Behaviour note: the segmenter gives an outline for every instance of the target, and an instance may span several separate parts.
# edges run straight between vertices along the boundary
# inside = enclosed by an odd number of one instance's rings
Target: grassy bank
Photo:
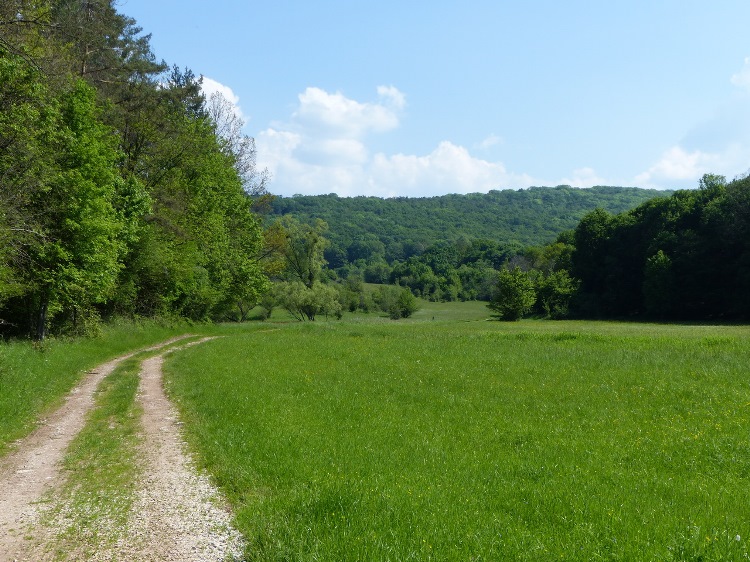
[[[10,443],[28,433],[42,414],[61,400],[87,370],[112,357],[167,339],[172,336],[192,330],[187,325],[146,322],[135,323],[124,322],[105,326],[100,337],[70,340],[66,339],[49,339],[41,346],[29,341],[6,343],[0,342],[0,455],[6,452]]]
[[[748,557],[750,486],[750,385],[746,373],[750,347],[749,328],[569,322],[471,322],[439,317],[438,308],[408,322],[367,322],[365,318],[339,323],[265,325],[182,352],[167,364],[170,391],[182,407],[191,441],[236,508],[237,523],[249,542],[249,560],[734,560]]]

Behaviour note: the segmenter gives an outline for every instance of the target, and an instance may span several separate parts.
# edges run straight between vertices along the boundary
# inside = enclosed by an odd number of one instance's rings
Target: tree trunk
[[[43,341],[46,335],[46,327],[48,308],[49,301],[48,297],[45,293],[41,298],[39,309],[37,322],[36,339],[38,341]]]

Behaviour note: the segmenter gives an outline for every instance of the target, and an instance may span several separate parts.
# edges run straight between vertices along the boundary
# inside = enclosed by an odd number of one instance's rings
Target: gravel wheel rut
[[[117,541],[103,551],[85,556],[87,560],[168,561],[214,561],[239,560],[242,548],[241,536],[231,527],[231,515],[224,509],[218,492],[206,476],[198,473],[185,449],[176,408],[169,401],[163,389],[161,369],[165,354],[212,339],[206,338],[192,341],[179,347],[169,347],[190,335],[172,339],[155,346],[124,355],[95,368],[70,392],[62,406],[42,422],[35,431],[17,444],[13,451],[0,461],[0,562],[56,560],[77,560],[76,553],[62,551],[55,544],[55,531],[41,523],[44,502],[62,483],[60,464],[68,446],[85,424],[87,415],[94,406],[94,395],[99,383],[123,361],[142,351],[163,351],[142,362],[137,399],[143,411],[141,422],[143,438],[137,454],[143,470],[127,525]]]

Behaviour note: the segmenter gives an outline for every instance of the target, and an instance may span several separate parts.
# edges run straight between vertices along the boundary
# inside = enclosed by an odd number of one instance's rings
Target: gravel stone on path
[[[231,514],[225,509],[219,493],[206,476],[198,473],[188,454],[180,431],[177,410],[164,394],[161,369],[164,354],[181,348],[174,348],[143,362],[137,399],[143,410],[142,425],[143,439],[139,451],[139,462],[143,463],[143,477],[139,482],[129,521],[112,546],[87,556],[88,560],[168,561],[197,562],[240,560],[243,544],[240,534],[231,526]],[[28,437],[18,442],[15,450],[0,461],[0,562],[9,562],[76,559],[76,552],[62,552],[55,544],[55,529],[43,525],[42,516],[62,484],[60,465],[69,444],[83,427],[87,415],[94,405],[94,394],[99,383],[124,360],[133,356],[134,352],[105,363],[89,372],[82,382],[72,390],[62,407],[53,413]],[[183,336],[140,351],[156,351],[190,336]],[[211,338],[205,338],[186,345],[193,345]]]

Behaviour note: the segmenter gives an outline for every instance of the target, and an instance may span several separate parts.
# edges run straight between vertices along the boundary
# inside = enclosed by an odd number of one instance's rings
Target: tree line
[[[667,197],[654,198],[627,212],[614,214],[598,209],[586,214],[573,231],[561,235],[557,242],[568,246],[567,257],[551,266],[539,267],[532,260],[514,264],[508,263],[499,273],[489,306],[502,318],[512,320],[534,313],[555,317],[606,318],[658,320],[747,321],[750,315],[750,177],[744,176],[728,182],[724,176],[707,174],[700,180],[698,189],[678,191]]]
[[[117,12],[114,0],[1,0],[0,5],[0,327],[2,335],[32,334],[41,339],[48,331],[77,332],[88,330],[102,317],[113,315],[177,315],[193,319],[231,317],[244,302],[257,302],[268,285],[263,269],[263,240],[260,222],[253,208],[262,203],[266,178],[256,171],[253,140],[240,134],[242,125],[231,110],[231,105],[218,95],[207,100],[201,92],[201,78],[155,58],[146,36],[131,18]]]
[[[748,320],[750,314],[750,177],[741,177],[729,182],[723,176],[708,174],[701,178],[698,189],[679,191],[670,196],[651,200],[626,213],[614,215],[598,210],[586,215],[575,229],[571,273],[581,283],[573,301],[575,313],[589,317],[642,317],[662,319]]]
[[[587,212],[599,207],[615,214],[625,211],[665,192],[635,188],[599,186],[585,189],[557,186],[510,190],[493,190],[488,193],[457,194],[417,198],[338,197],[334,194],[310,196],[278,197],[272,202],[270,216],[291,215],[305,223],[319,218],[329,224],[328,236],[330,243],[325,254],[329,267],[335,270],[348,265],[402,262],[423,253],[433,245],[461,239],[484,240],[500,242],[505,246],[519,248],[545,244],[555,239],[559,233],[573,228]]]
[[[701,179],[696,189],[664,193],[624,212],[612,213],[600,208],[587,212],[573,228],[562,232],[549,244],[524,246],[462,236],[452,241],[439,241],[415,256],[394,263],[357,261],[335,269],[323,268],[319,278],[328,280],[339,289],[339,302],[353,310],[371,310],[361,283],[366,281],[398,286],[417,296],[434,301],[485,300],[500,319],[516,320],[528,315],[551,318],[607,318],[657,320],[700,320],[745,321],[750,314],[750,177],[740,177],[728,182],[723,176],[708,174]],[[329,226],[319,219],[321,237]],[[322,260],[327,241],[318,252]]]
[[[524,262],[524,267],[538,268],[546,276],[550,267],[563,268],[572,248],[571,241],[558,235],[571,230],[586,213],[598,207],[618,214],[666,192],[630,188],[602,186],[586,189],[558,186],[434,197],[381,199],[374,197],[341,198],[335,195],[279,197],[272,202],[269,220],[286,215],[308,224],[323,219],[328,226],[325,235],[328,241],[323,254],[329,276],[355,285],[362,282],[397,285],[409,288],[414,295],[432,301],[489,300],[497,283],[497,273],[507,263]],[[548,283],[562,275],[556,273]],[[363,309],[369,307],[363,297]]]

